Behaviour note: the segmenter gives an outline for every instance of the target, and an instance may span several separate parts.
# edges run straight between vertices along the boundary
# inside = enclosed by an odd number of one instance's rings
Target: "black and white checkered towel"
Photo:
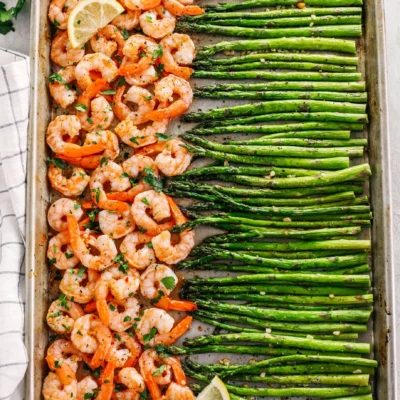
[[[22,382],[28,362],[24,341],[25,274],[24,269],[25,237],[26,168],[27,146],[28,105],[29,101],[29,59],[24,55],[0,48],[0,400],[10,399],[15,400],[23,399],[23,386]]]

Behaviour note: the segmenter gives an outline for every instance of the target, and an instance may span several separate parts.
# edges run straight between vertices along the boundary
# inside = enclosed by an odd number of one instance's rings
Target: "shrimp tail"
[[[103,323],[106,327],[109,327],[109,316],[107,307],[107,301],[103,299],[101,299],[96,301],[96,308],[98,312],[100,318]]]
[[[47,354],[46,359],[50,369],[56,372],[60,380],[64,386],[70,385],[75,379],[76,381],[76,375],[75,373],[70,366],[57,359],[53,356]]]
[[[103,152],[105,150],[105,146],[104,145],[96,144],[91,144],[93,145],[89,145],[78,148],[70,148],[66,149],[63,153],[57,153],[57,157],[61,159],[61,155],[64,156],[71,158],[80,158]]]
[[[171,345],[177,341],[182,335],[186,333],[186,332],[190,327],[192,323],[193,319],[191,316],[187,316],[177,324],[169,333],[161,335],[158,336],[156,341],[167,346]]]
[[[73,165],[78,166],[85,169],[93,170],[99,167],[100,165],[101,160],[102,156],[100,155],[94,155],[82,157],[75,158],[59,154],[58,157],[59,158]]]
[[[115,362],[111,361],[109,362],[108,362],[104,370],[104,372],[102,378],[103,383],[102,384],[99,392],[97,396],[97,400],[111,400],[113,395],[114,387],[114,378]]]
[[[193,311],[197,310],[197,305],[194,303],[189,301],[175,300],[169,298],[164,296],[160,299],[161,300],[154,305],[157,307],[163,309],[167,311]]]
[[[152,400],[162,400],[160,388],[158,386],[154,381],[152,377],[149,373],[145,373],[147,374],[144,374],[144,378],[148,391],[149,389],[150,396]]]
[[[170,196],[166,196],[171,210],[173,216],[177,225],[180,225],[185,223],[189,221],[188,220],[184,215],[179,207],[175,202]]]

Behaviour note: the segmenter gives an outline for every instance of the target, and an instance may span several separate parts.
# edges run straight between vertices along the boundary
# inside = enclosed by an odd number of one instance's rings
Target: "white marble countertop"
[[[400,152],[400,22],[400,0],[385,0],[385,7],[388,80],[389,115],[390,125],[390,137],[392,184],[392,203],[394,255],[394,260],[400,260]],[[30,29],[29,24],[30,4],[29,0],[27,0],[27,4],[15,23],[16,31],[5,36],[0,36],[0,46],[22,52],[28,55],[29,49],[29,35]],[[398,336],[397,345],[397,352],[399,359],[397,360],[398,382],[398,391],[400,394],[400,290],[396,296],[396,305],[398,318],[396,319]],[[395,275],[396,283],[394,288],[400,288],[400,270],[396,264]]]

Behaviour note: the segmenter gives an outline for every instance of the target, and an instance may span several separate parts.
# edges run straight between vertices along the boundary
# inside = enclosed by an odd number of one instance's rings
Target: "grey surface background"
[[[395,290],[400,288],[400,267],[396,266],[400,263],[396,260],[400,260],[400,151],[400,119],[400,12],[400,0],[385,0],[386,33],[387,61],[389,110],[390,130],[390,147],[392,186],[392,209],[394,237],[393,235],[394,244],[395,276],[396,280],[395,285]],[[30,28],[29,24],[30,4],[29,0],[27,0],[27,4],[19,16],[15,24],[16,31],[5,36],[0,36],[0,47],[8,48],[23,53],[28,54],[29,50],[29,38]],[[396,318],[398,336],[397,347],[397,355],[400,357],[400,290],[395,292],[396,296],[397,320]],[[399,393],[400,391],[400,358],[397,362]],[[14,1],[9,0],[7,5],[13,5]]]

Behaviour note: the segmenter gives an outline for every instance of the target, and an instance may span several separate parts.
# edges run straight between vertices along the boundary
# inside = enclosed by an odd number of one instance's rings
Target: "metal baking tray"
[[[392,254],[391,204],[389,142],[389,128],[387,112],[386,71],[383,0],[364,0],[364,33],[358,44],[362,72],[366,81],[369,98],[369,116],[370,120],[368,128],[369,148],[369,159],[373,172],[369,187],[374,217],[372,228],[372,249],[371,260],[373,267],[373,284],[375,299],[373,316],[369,334],[373,344],[373,356],[380,362],[373,381],[374,398],[381,400],[397,400],[396,382],[394,306],[394,276]],[[49,274],[46,255],[47,245],[47,210],[51,200],[51,191],[47,179],[47,151],[45,141],[46,130],[52,114],[51,100],[48,93],[47,84],[50,73],[50,23],[47,17],[48,7],[50,0],[32,0],[31,25],[31,82],[28,163],[26,275],[26,345],[30,362],[26,376],[26,400],[37,400],[42,398],[41,391],[43,381],[48,370],[44,358],[48,343],[48,331],[45,320],[49,303]],[[170,132],[176,133],[183,129],[176,121],[170,128]],[[201,105],[211,107],[223,105],[215,101],[209,102],[202,100]],[[203,45],[217,39],[197,35]],[[197,109],[200,103],[197,99],[191,109]],[[206,361],[212,361],[206,356],[201,357]],[[198,237],[204,236],[200,229]]]

